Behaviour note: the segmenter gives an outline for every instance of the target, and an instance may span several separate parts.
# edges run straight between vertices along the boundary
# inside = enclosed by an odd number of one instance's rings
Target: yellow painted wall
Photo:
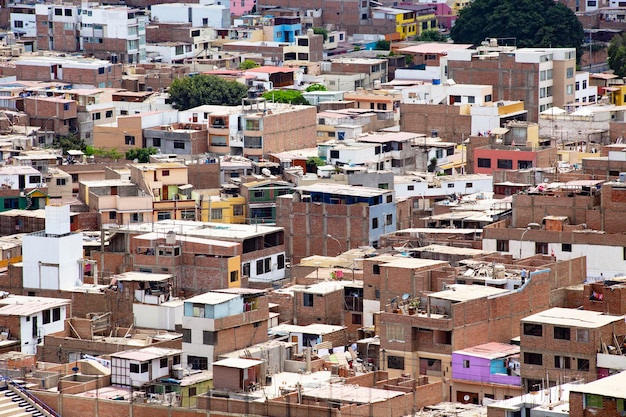
[[[235,256],[228,259],[228,276],[229,288],[237,287],[241,287],[241,263],[240,256]],[[230,276],[232,271],[237,271],[237,280],[233,282],[230,281]]]

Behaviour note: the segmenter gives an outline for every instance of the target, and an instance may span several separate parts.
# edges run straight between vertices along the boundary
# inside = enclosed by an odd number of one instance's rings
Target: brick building
[[[160,149],[161,153],[196,155],[208,152],[208,133],[206,125],[190,123],[174,123],[168,125],[156,126],[144,129],[143,134],[145,145],[144,147],[152,147]]]
[[[408,293],[409,297],[396,297],[387,301],[380,312],[378,332],[380,336],[380,347],[385,350],[381,357],[381,368],[393,374],[427,375],[431,378],[442,379],[445,383],[450,377],[452,352],[492,341],[507,343],[510,339],[519,335],[519,321],[533,311],[546,309],[555,303],[560,304],[564,302],[563,295],[559,288],[584,281],[585,259],[581,258],[556,263],[552,260],[535,257],[511,265],[511,258],[488,256],[484,260],[493,264],[495,273],[507,271],[518,276],[518,280],[510,283],[509,289],[497,288],[485,281],[486,285],[446,284],[443,291],[434,292],[428,291]],[[529,277],[520,287],[519,272],[522,266],[531,270]],[[454,275],[456,282],[464,281],[463,270]]]
[[[570,389],[569,404],[569,416],[574,417],[583,417],[592,416],[605,417],[623,415],[626,413],[626,393],[623,388],[626,383],[626,372],[623,372],[598,380],[579,385],[572,386]]]
[[[499,47],[496,40],[495,45],[483,46],[473,49],[457,49],[448,51],[447,76],[458,83],[469,84],[486,84],[493,85],[493,101],[504,100],[522,100],[528,113],[528,121],[538,122],[539,113],[553,106],[562,107],[575,101],[575,84],[576,52],[574,48],[527,48]]]
[[[191,366],[195,369],[211,370],[211,364],[217,359],[218,355],[266,341],[268,336],[267,330],[269,314],[267,300],[262,291],[238,289],[240,290],[205,293],[185,300],[182,328],[183,338],[183,364]]]
[[[560,380],[577,380],[592,381],[598,378],[597,353],[603,343],[612,343],[614,335],[625,335],[626,325],[623,315],[613,316],[598,312],[574,309],[553,308],[521,319],[520,341],[521,347],[521,375],[526,392],[536,391],[538,387],[546,386],[545,377],[549,377],[549,385],[554,385]]]
[[[219,154],[228,154],[242,156],[257,161],[267,154],[305,148],[310,148],[316,146],[316,108],[312,106],[303,106],[267,102],[263,99],[244,100],[244,105],[231,107],[205,105],[180,112],[180,120],[190,120],[194,123],[208,123],[209,143],[209,152]]]
[[[378,246],[379,237],[396,230],[396,206],[393,191],[366,187],[357,187],[338,184],[319,184],[297,187],[293,195],[278,197],[277,202],[277,225],[285,228],[286,244],[293,262],[297,263],[301,258],[315,254],[326,255],[331,251],[335,253],[337,244],[329,236],[345,244],[338,252],[361,246]]]
[[[24,111],[31,117],[29,122],[31,126],[38,126],[44,131],[47,137],[49,131],[56,137],[67,136],[78,132],[77,111],[77,102],[74,100],[51,97],[26,97],[24,100]]]
[[[29,55],[19,58],[15,63],[15,75],[18,80],[49,81],[57,80],[72,84],[76,87],[81,86],[95,88],[120,88],[122,79],[122,64],[113,64],[107,61],[91,58]]]

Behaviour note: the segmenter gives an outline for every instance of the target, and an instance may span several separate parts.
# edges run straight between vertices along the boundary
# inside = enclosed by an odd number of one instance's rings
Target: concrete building
[[[620,415],[624,414],[626,410],[625,404],[626,398],[625,392],[621,388],[626,381],[626,371],[621,373],[604,378],[599,380],[572,386],[569,392],[569,416],[574,417],[581,417],[589,415],[603,416]]]
[[[63,290],[69,290],[82,285],[83,271],[81,261],[83,257],[82,248],[83,241],[81,232],[71,232],[70,227],[69,205],[63,206],[46,206],[46,220],[45,230],[26,235],[23,239],[23,287],[36,289]]]
[[[176,111],[154,111],[139,113],[117,117],[116,122],[105,123],[95,126],[93,130],[93,146],[97,148],[116,149],[122,152],[132,149],[144,147],[144,130],[151,127],[167,125],[177,122],[178,115]],[[181,145],[184,146],[184,140]]]
[[[488,343],[452,352],[452,399],[464,403],[483,404],[483,399],[494,400],[501,400],[520,395],[522,391],[520,373],[520,346],[494,342]]]
[[[195,123],[174,123],[167,125],[162,125],[146,128],[143,132],[145,147],[153,147],[159,149],[161,153],[172,154],[194,155],[203,154],[208,151],[208,130],[206,125]]]
[[[617,316],[608,315],[600,312],[575,309],[554,308],[522,318],[520,339],[521,351],[521,376],[526,391],[534,391],[546,386],[545,379],[548,375],[550,387],[563,379],[592,381],[598,378],[597,353],[604,340],[612,340],[614,335],[624,335],[626,327],[623,315]]]
[[[182,329],[183,337],[183,366],[190,366],[194,369],[211,370],[212,364],[220,354],[247,347],[267,340],[267,328],[269,313],[267,301],[262,292],[250,290],[241,292],[209,292],[185,300]]]
[[[5,295],[0,301],[0,322],[9,339],[19,340],[21,353],[37,354],[37,347],[45,335],[63,330],[65,319],[71,315],[71,301],[59,298],[37,297],[31,297],[16,295]]]
[[[301,258],[315,254],[326,255],[330,246],[336,244],[327,237],[330,235],[347,245],[340,250],[346,250],[360,246],[377,246],[381,236],[396,230],[397,213],[393,191],[373,188],[348,186],[339,184],[316,184],[314,185],[297,187],[293,196],[282,196],[277,199],[277,225],[285,228],[287,249],[294,262],[298,262]]]
[[[150,347],[134,350],[126,350],[115,353],[111,355],[111,383],[115,385],[134,387],[136,388],[151,384],[162,378],[166,378],[173,375],[173,368],[181,365],[181,355],[182,351],[178,349],[170,349]]]
[[[295,106],[278,103],[269,103],[262,99],[253,99],[240,106],[229,107],[206,105],[180,112],[180,120],[190,119],[195,123],[208,123],[209,145],[209,152],[219,154],[229,154],[237,156],[243,156],[257,162],[262,156],[270,153],[305,148],[314,147],[316,143],[315,131],[316,127],[316,108],[312,106]]]
[[[151,7],[151,19],[158,23],[179,23],[186,22],[190,23],[192,27],[208,27],[218,28],[230,26],[230,2],[225,2],[225,4],[194,4],[186,3],[156,4]]]
[[[490,44],[473,49],[458,49],[449,51],[447,57],[448,77],[458,83],[471,84],[493,84],[493,100],[521,100],[528,111],[528,121],[538,122],[539,113],[554,106],[562,107],[575,101],[575,87],[576,51],[572,48],[525,48],[501,47],[491,40]],[[500,76],[507,73],[506,77]]]
[[[109,60],[114,63],[137,64],[146,60],[145,39],[145,26],[148,20],[140,10],[125,6],[98,5],[97,3],[87,3],[82,5],[54,5],[40,4],[36,5],[37,23],[37,37],[38,49],[71,52],[83,51],[101,59]]]
[[[80,183],[79,197],[89,208],[89,210],[99,214],[99,220],[100,224],[123,224],[141,222],[151,222],[153,219],[153,198],[140,189],[136,184],[128,180],[114,179],[97,181],[84,181]]]

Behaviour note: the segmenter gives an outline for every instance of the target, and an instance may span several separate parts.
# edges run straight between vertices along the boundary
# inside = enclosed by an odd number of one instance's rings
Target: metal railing
[[[5,381],[9,387],[13,387],[14,391],[18,391],[18,395],[25,397],[34,403],[34,404],[51,417],[60,417],[62,416],[48,406],[48,405],[31,393],[25,388],[11,378],[4,376],[0,376],[0,381]]]

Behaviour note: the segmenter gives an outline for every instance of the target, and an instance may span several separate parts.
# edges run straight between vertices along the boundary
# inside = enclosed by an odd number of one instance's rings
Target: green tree
[[[613,70],[615,74],[621,77],[626,76],[626,34],[620,34],[614,36],[610,42],[607,53],[608,53],[608,62],[609,68]]]
[[[125,157],[128,160],[133,160],[137,159],[141,163],[147,163],[150,159],[150,155],[157,154],[157,149],[153,147],[149,147],[147,148],[141,148],[131,149],[126,152]]]
[[[327,87],[325,85],[321,84],[312,84],[305,89],[306,92],[323,91],[327,91]]]
[[[70,135],[58,137],[53,140],[52,145],[55,148],[61,148],[65,154],[69,150],[79,150],[83,151],[86,149],[86,145],[84,141],[74,134],[70,134]]]
[[[247,87],[235,81],[228,81],[216,76],[200,74],[174,80],[169,88],[170,97],[175,108],[181,110],[185,110],[202,105],[223,105],[232,106],[241,104],[241,99],[247,96]]]
[[[262,97],[269,101],[275,102],[286,103],[290,103],[296,105],[309,105],[308,101],[303,97],[301,92],[296,90],[274,90],[263,93]]]
[[[386,40],[378,40],[375,45],[374,48],[374,50],[382,50],[389,51],[390,49],[390,42]]]
[[[438,42],[444,42],[447,40],[446,36],[442,34],[439,30],[434,29],[430,29],[424,31],[419,35],[415,37],[416,42],[417,41]]]
[[[244,70],[255,68],[259,66],[255,61],[249,59],[245,59],[239,66],[239,69]]]
[[[550,0],[474,0],[470,5],[461,11],[455,24],[452,28],[450,34],[455,43],[467,43],[478,45],[487,38],[514,38],[517,47],[577,47],[577,57],[580,58],[582,51],[581,47],[584,36],[583,26],[572,11],[561,3]]]
[[[325,41],[326,41],[328,37],[328,30],[325,29],[320,27],[312,27],[314,34],[318,34],[323,35],[324,42]]]
[[[306,169],[307,173],[317,173],[317,167],[326,165],[326,162],[319,157],[316,156],[307,158],[306,163]]]

